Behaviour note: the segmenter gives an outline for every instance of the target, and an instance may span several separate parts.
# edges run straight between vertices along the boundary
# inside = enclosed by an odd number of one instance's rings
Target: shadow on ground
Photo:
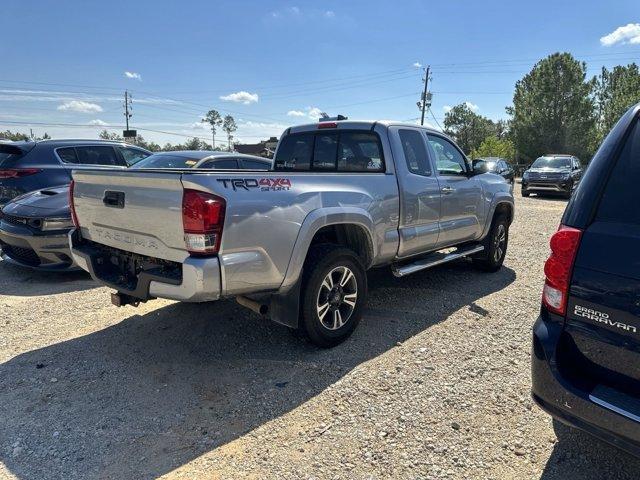
[[[387,271],[370,273],[370,307],[352,338],[332,350],[319,350],[289,334],[285,328],[259,318],[229,301],[198,305],[172,304],[141,316],[135,314],[113,326],[91,334],[25,353],[0,365],[0,459],[13,474],[22,479],[65,478],[155,478],[290,411],[324,390],[358,365],[389,350],[401,342],[448,318],[456,309],[471,308],[482,313],[475,301],[514,282],[516,273],[506,267],[496,274],[477,273],[464,261],[395,280]]]
[[[55,271],[51,272],[34,270],[12,264],[10,262],[0,260],[0,295],[25,296],[34,296],[64,293],[76,291],[80,291],[100,287],[97,283],[93,282],[89,275],[83,271],[59,272]]]
[[[618,479],[638,479],[638,472],[640,472],[640,460],[586,433],[568,427],[554,420],[553,426],[558,440],[541,476],[542,480],[554,480],[579,479],[583,480]]]

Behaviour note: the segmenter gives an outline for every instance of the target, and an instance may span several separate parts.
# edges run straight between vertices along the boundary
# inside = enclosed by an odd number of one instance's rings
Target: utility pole
[[[427,100],[428,92],[428,85],[430,69],[430,66],[428,65],[425,71],[424,85],[424,89],[421,100],[421,125],[424,125],[424,121],[425,113],[427,106],[428,98]],[[429,100],[429,105],[431,103]]]
[[[125,99],[124,103],[125,113],[124,113],[126,121],[126,130],[129,130],[129,120],[132,116],[132,115],[129,111],[131,104],[131,98],[126,89],[125,92]]]
[[[134,130],[129,130],[129,120],[132,116],[131,109],[132,111],[132,96],[125,89],[124,106],[124,114],[126,122],[126,129],[123,133],[123,138],[124,136],[125,141],[130,138],[133,138],[135,142],[135,138],[138,133]]]

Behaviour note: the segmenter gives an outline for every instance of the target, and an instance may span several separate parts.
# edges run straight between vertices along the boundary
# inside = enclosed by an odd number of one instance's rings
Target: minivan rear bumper
[[[590,393],[579,389],[562,376],[557,366],[556,353],[562,333],[562,323],[548,320],[542,316],[537,319],[533,329],[532,364],[532,399],[545,411],[558,420],[573,427],[578,428],[634,455],[640,457],[640,423],[596,403],[589,398]]]
[[[89,273],[95,281],[115,289],[119,292],[144,301],[155,298],[163,298],[187,302],[205,302],[219,299],[221,290],[221,277],[219,261],[217,257],[209,257],[205,258],[189,257],[182,263],[175,266],[180,270],[177,275],[165,275],[160,271],[150,270],[139,273],[134,286],[128,288],[117,282],[118,272],[114,275],[104,275],[101,271],[101,265],[104,265],[104,258],[99,245],[83,241],[73,229],[69,234],[69,241],[72,257],[78,266]],[[122,251],[123,256],[129,253]]]

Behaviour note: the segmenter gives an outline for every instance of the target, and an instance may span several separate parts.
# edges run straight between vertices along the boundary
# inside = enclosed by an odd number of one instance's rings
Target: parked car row
[[[24,265],[58,268],[81,267],[98,282],[114,289],[111,300],[116,306],[133,305],[159,298],[200,303],[234,296],[241,305],[296,330],[321,347],[331,347],[345,340],[355,330],[367,301],[367,269],[386,265],[397,278],[466,256],[480,269],[495,273],[503,264],[514,214],[513,170],[503,158],[480,158],[470,162],[450,138],[429,128],[386,122],[359,122],[342,120],[287,128],[278,145],[273,165],[262,159],[226,153],[196,152],[136,153],[144,159],[124,156],[126,146],[114,144],[111,168],[94,166],[107,160],[98,153],[81,153],[86,144],[53,147],[60,170],[74,178],[69,187],[41,186],[35,191],[11,200],[2,210],[0,234],[4,255]],[[554,192],[571,197],[560,225],[550,241],[551,253],[545,264],[540,314],[533,328],[531,363],[533,400],[556,419],[640,456],[640,249],[640,216],[634,187],[640,180],[640,103],[627,112],[608,135],[585,173],[576,156],[551,154],[538,158],[523,175],[522,194]],[[0,183],[4,198],[9,198],[44,167],[36,162],[19,163],[38,145],[0,145],[0,170],[12,183]],[[95,162],[75,169],[81,158]]]

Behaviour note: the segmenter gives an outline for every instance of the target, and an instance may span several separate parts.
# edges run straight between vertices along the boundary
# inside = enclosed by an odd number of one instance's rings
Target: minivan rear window
[[[307,171],[311,170],[349,172],[384,172],[384,160],[380,140],[377,134],[367,131],[333,131],[331,132],[309,132],[288,135],[283,138],[278,148],[275,160],[275,170],[296,171]]]
[[[637,189],[640,182],[640,122],[636,120],[635,125],[624,146],[609,178],[597,212],[596,219],[604,221],[640,225],[640,209],[636,207],[638,198]]]

